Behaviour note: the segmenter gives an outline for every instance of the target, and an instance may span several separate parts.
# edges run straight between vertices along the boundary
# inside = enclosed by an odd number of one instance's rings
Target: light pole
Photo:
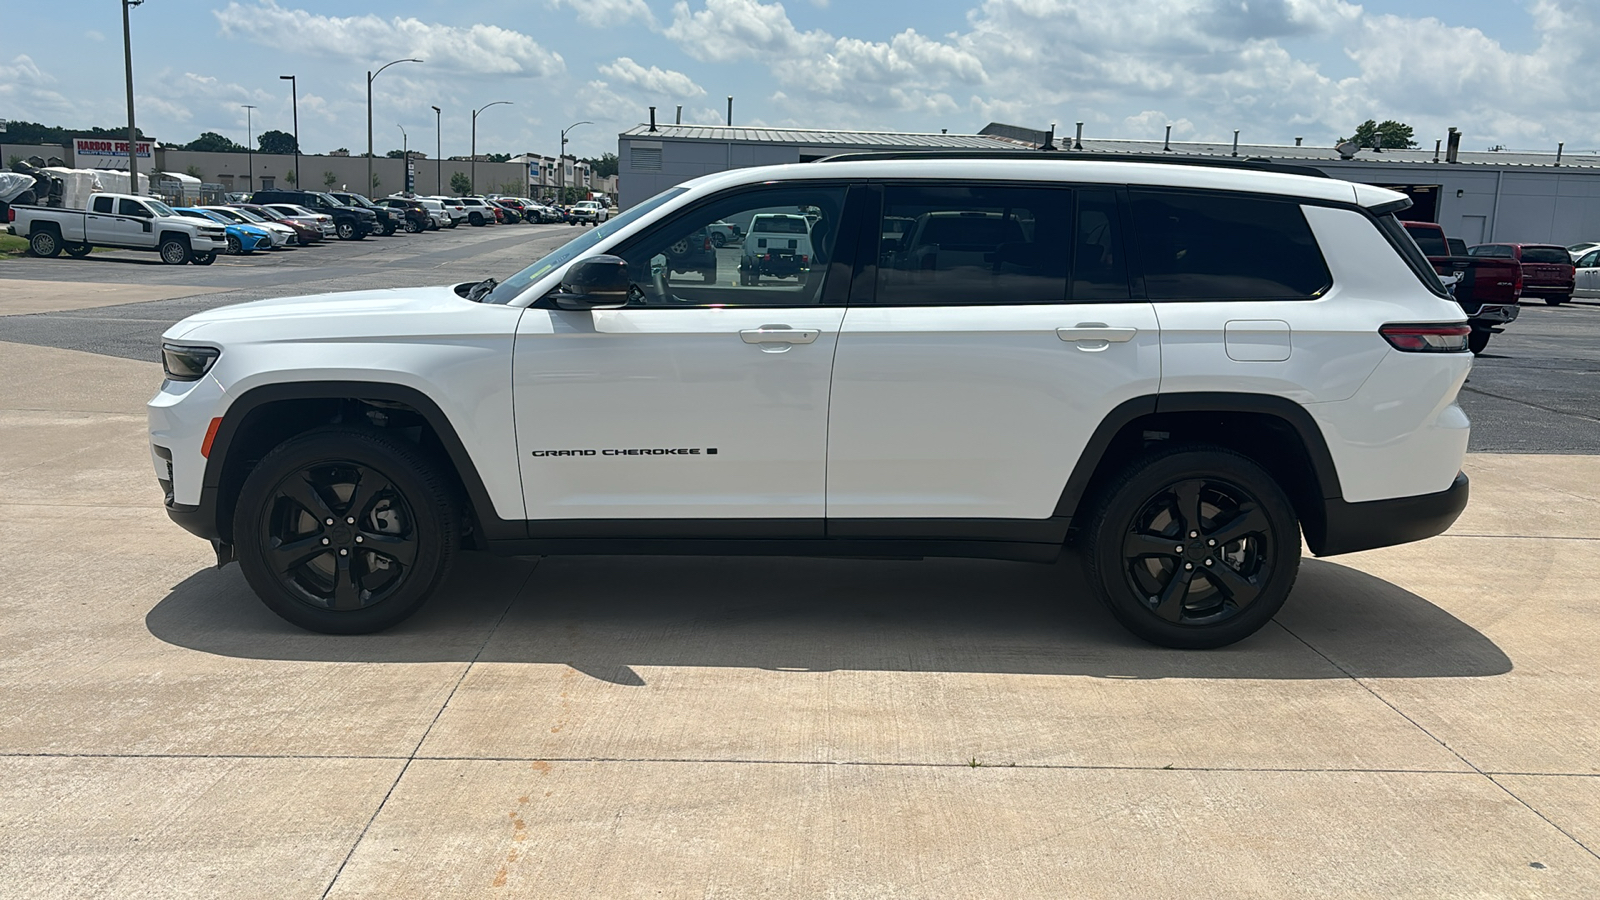
[[[476,144],[475,137],[476,119],[481,112],[495,105],[511,105],[512,101],[494,101],[473,111],[472,116],[471,168],[470,183],[470,193],[476,196],[475,183]]]
[[[560,147],[558,157],[558,191],[557,202],[565,205],[565,147],[568,141],[567,132],[581,125],[594,124],[588,121],[581,121],[568,126],[560,131]]]
[[[411,169],[409,160],[408,141],[408,136],[403,126],[397,123],[397,127],[402,131],[403,141],[402,151],[403,150],[402,160],[404,168],[402,175],[402,181],[405,192],[411,192],[412,188],[410,174]]]
[[[431,106],[436,115],[436,193],[440,196],[444,195],[442,184],[442,132],[441,127],[442,117],[441,108],[437,106]]]
[[[361,192],[364,196],[370,194],[372,190],[372,169],[373,147],[372,120],[372,82],[375,77],[388,67],[401,62],[411,62],[420,63],[424,60],[408,58],[389,62],[375,71],[367,71],[367,135],[368,139],[367,158],[367,183],[365,189]]]
[[[128,127],[130,194],[136,195],[140,193],[137,178],[137,148],[134,109],[133,76],[131,57],[131,33],[129,17],[130,8],[141,4],[145,0],[122,0],[122,11],[123,15]]]
[[[295,147],[295,168],[294,172],[296,189],[302,190],[300,170],[300,152],[298,130],[297,101],[297,85],[296,76],[292,75],[280,76],[280,80],[289,80],[291,84],[293,108],[293,120]]]
[[[255,188],[253,162],[253,134],[252,113],[256,106],[250,105],[242,105],[247,111],[247,158],[248,174],[247,178],[249,189],[254,192]]]

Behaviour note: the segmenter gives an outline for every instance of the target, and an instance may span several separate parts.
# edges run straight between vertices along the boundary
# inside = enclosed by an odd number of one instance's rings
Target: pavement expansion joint
[[[1359,686],[1445,750],[1503,792],[1508,796],[1596,860],[1600,860],[1600,853],[1586,844],[1571,832],[1557,824],[1543,813],[1496,778],[1495,774],[1482,769],[1402,710],[1373,687],[1286,626],[1274,619],[1275,623],[1287,633],[1343,673]]]

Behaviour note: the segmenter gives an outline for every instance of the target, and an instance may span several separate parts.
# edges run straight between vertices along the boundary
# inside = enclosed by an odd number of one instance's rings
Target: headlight
[[[162,346],[162,361],[166,375],[171,379],[177,381],[195,381],[204,376],[220,356],[220,350],[212,347],[196,346],[184,346],[165,342]]]

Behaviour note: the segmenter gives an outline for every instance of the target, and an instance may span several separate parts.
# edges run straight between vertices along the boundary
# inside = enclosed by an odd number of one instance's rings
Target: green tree
[[[323,179],[325,187],[332,188],[338,180],[336,175],[332,170],[328,170],[323,173],[324,177]]]
[[[618,156],[613,153],[606,153],[597,158],[586,158],[581,161],[589,164],[593,173],[597,177],[607,177],[617,175],[619,169]]]
[[[189,151],[208,152],[247,152],[247,148],[216,132],[204,132],[196,139],[185,145],[182,149]]]
[[[24,157],[14,154],[9,157],[7,165],[13,169],[20,163],[24,162]]]
[[[509,162],[511,158],[511,154],[499,153],[490,153],[486,155],[487,160],[491,162],[502,163]]]
[[[1335,143],[1342,143],[1349,140],[1364,148],[1376,147],[1382,149],[1406,149],[1418,146],[1413,139],[1414,133],[1412,126],[1393,120],[1387,120],[1381,123],[1369,119],[1357,127],[1353,136],[1349,138],[1341,138]]]
[[[406,151],[398,149],[392,149],[386,153],[386,158],[398,159],[402,159],[406,157]]]
[[[203,174],[201,169],[198,165],[192,164],[186,168],[185,173],[192,177],[199,178],[203,178]]]
[[[291,169],[286,172],[285,177],[285,181],[290,184],[297,186],[297,179],[294,170]]]
[[[275,154],[293,154],[297,152],[297,144],[293,135],[279,130],[269,130],[258,136],[258,145],[260,152]]]
[[[371,191],[376,192],[381,183],[381,180],[378,174],[374,172],[371,177]]]
[[[457,195],[465,195],[471,191],[472,185],[470,178],[464,173],[457,171],[450,177],[450,187]]]

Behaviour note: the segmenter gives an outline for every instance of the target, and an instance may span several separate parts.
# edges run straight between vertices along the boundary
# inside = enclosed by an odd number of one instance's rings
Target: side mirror
[[[558,309],[583,310],[626,306],[631,286],[627,261],[612,255],[600,255],[579,261],[569,268],[558,290],[552,298]]]

